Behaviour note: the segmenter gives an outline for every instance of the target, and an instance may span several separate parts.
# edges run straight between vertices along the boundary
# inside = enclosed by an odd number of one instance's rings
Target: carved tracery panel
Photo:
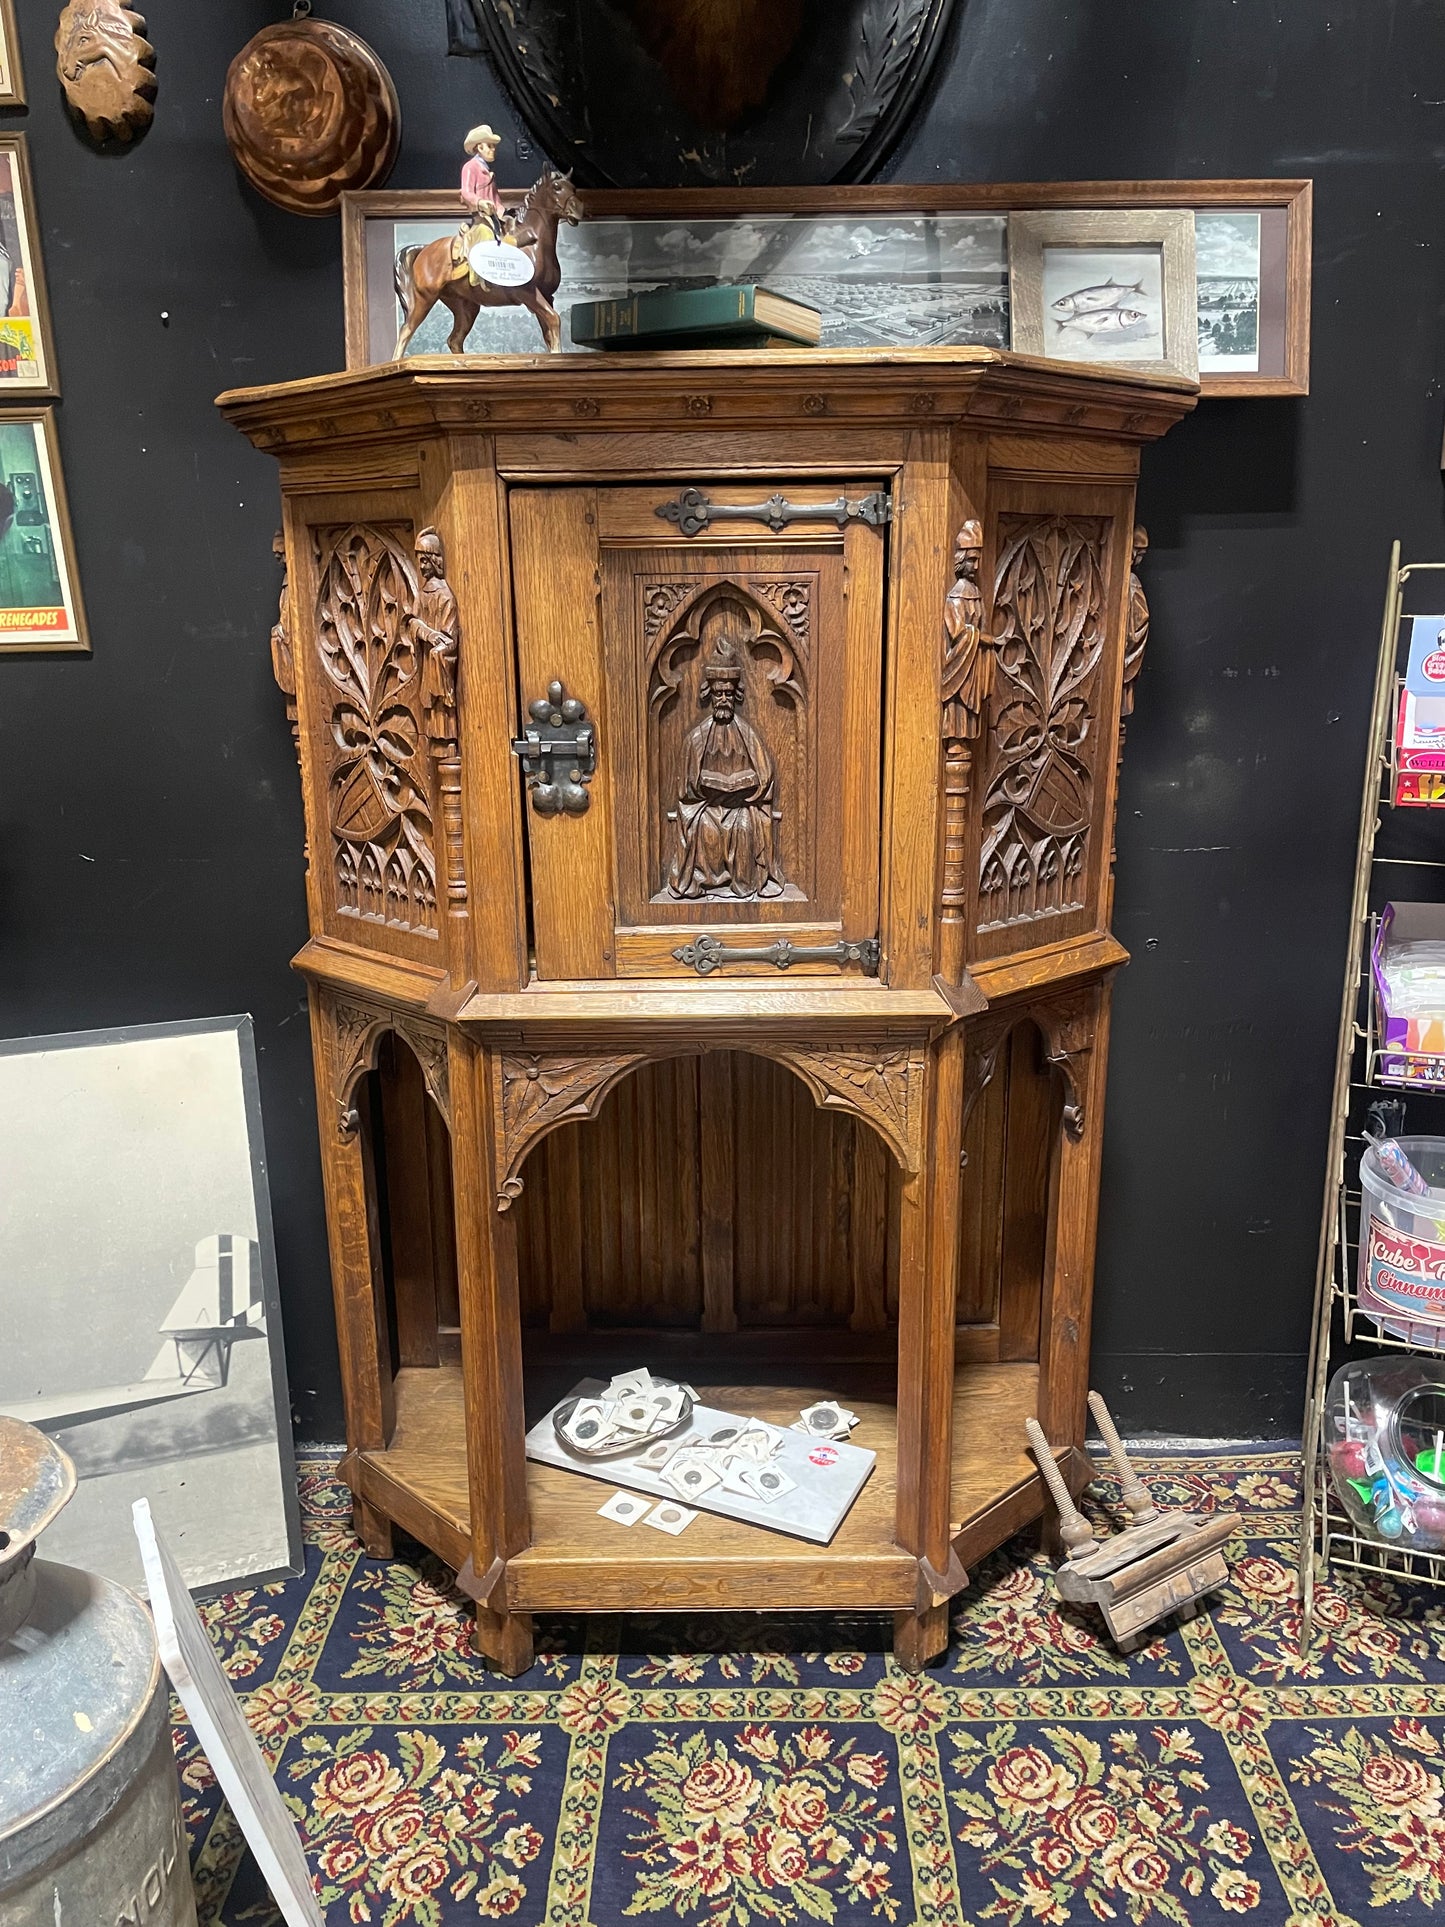
[[[402,931],[434,937],[438,934],[437,868],[422,716],[422,659],[415,638],[419,586],[407,530],[354,524],[316,531],[317,593],[316,639],[319,658],[330,692],[331,757],[326,782],[336,906],[341,914],[382,923]]]
[[[983,794],[978,929],[985,932],[1069,913],[1085,905],[1095,797],[1099,725],[1098,682],[1107,629],[1106,556],[1109,519],[1089,516],[1003,515],[997,531],[994,603],[996,662]]]
[[[745,580],[641,582],[641,627],[646,655],[648,775],[646,784],[648,888],[653,902],[730,901],[809,896],[811,881],[808,684],[813,580],[748,576]]]

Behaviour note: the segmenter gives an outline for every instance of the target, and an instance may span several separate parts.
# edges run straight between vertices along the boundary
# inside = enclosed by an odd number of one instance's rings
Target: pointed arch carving
[[[748,571],[689,580],[646,580],[639,586],[645,701],[646,771],[639,789],[643,900],[666,903],[712,897],[728,902],[755,897],[811,898],[816,864],[812,831],[816,721],[809,663],[816,588],[812,575],[765,576]]]
[[[427,1090],[451,1131],[448,1041],[445,1028],[381,1007],[339,1000],[333,1004],[332,1085],[337,1108],[337,1128],[343,1139],[354,1135],[360,1120],[354,1103],[357,1085],[365,1074],[376,1067],[381,1040],[390,1031],[403,1040],[418,1060]]]
[[[708,582],[692,593],[681,595],[668,611],[665,600],[682,585],[653,583],[645,592],[646,628],[656,610],[662,610],[650,632],[648,711],[661,715],[676,698],[683,681],[684,664],[702,650],[708,620],[729,604],[742,614],[745,628],[730,639],[761,667],[768,691],[800,708],[806,700],[807,624],[796,619],[780,621],[781,611],[765,603],[750,584],[730,578]]]

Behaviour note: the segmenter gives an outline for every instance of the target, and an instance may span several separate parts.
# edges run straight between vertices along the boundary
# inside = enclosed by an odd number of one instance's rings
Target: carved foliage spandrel
[[[422,720],[422,663],[415,636],[419,584],[412,556],[394,531],[354,524],[341,530],[317,531],[319,585],[316,624],[317,649],[333,695],[330,721],[333,742],[328,801],[338,911],[429,937],[437,935],[437,869]]]
[[[921,1044],[899,1045],[888,1039],[813,1046],[759,1046],[759,1052],[785,1064],[805,1080],[822,1108],[845,1110],[860,1117],[886,1139],[906,1174],[917,1173],[922,1164],[922,1124],[926,1051]]]
[[[1081,1138],[1086,1124],[1086,1096],[1088,1080],[1088,1060],[1093,1048],[1098,1009],[1098,991],[1086,989],[1037,1008],[1033,1014],[1043,1038],[1045,1060],[1061,1074],[1064,1084],[1063,1127],[1071,1138]]]
[[[338,1128],[344,1138],[357,1130],[356,1088],[364,1073],[375,1066],[379,1043],[386,1032],[394,1031],[418,1058],[426,1087],[450,1130],[451,1125],[448,1042],[444,1028],[380,1007],[339,1000],[331,1006],[332,1040],[332,1084],[337,1106]]]
[[[502,1051],[493,1056],[493,1096],[496,1137],[495,1156],[498,1211],[506,1211],[523,1189],[519,1171],[528,1153],[539,1138],[565,1122],[593,1117],[613,1085],[647,1055],[643,1052],[590,1055],[540,1054]]]
[[[1012,515],[1000,519],[994,594],[995,677],[984,791],[978,922],[984,931],[1058,915],[1083,906],[1096,779],[1094,765],[1098,738],[1097,681],[1106,633],[1105,554],[1107,518]]]

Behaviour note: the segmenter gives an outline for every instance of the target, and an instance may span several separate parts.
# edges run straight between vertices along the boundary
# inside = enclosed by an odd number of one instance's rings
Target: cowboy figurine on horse
[[[480,285],[481,279],[469,261],[471,250],[483,241],[515,244],[513,237],[506,231],[504,214],[493,169],[501,138],[486,124],[471,129],[463,146],[467,157],[461,173],[460,192],[469,217],[455,238],[453,251],[459,270],[465,269],[473,286]]]
[[[523,306],[536,317],[549,353],[561,350],[562,322],[551,302],[562,280],[556,242],[560,223],[577,224],[585,212],[568,175],[548,167],[513,212],[502,208],[492,166],[501,140],[489,126],[481,125],[467,134],[460,188],[467,217],[459,233],[398,251],[393,284],[404,318],[393,354],[400,361],[418,328],[440,300],[454,319],[446,346],[456,356],[466,352],[466,340],[483,307]]]

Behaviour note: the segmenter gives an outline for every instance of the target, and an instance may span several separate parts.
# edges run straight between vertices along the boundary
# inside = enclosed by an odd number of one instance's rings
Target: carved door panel
[[[1100,926],[1111,820],[1122,668],[1123,600],[1133,505],[1129,489],[1093,484],[1070,489],[1002,479],[994,486],[985,579],[992,584],[992,630],[997,644],[992,689],[978,753],[970,867],[976,892],[970,955],[979,960],[1016,954],[1082,935]]]
[[[778,528],[716,512],[759,503],[773,491],[767,482],[708,487],[710,522],[689,535],[675,515],[678,490],[665,486],[513,492],[512,530],[522,710],[558,679],[596,722],[597,762],[585,812],[528,813],[537,976],[549,979],[662,975],[695,979],[698,938],[741,949],[859,945],[878,936],[884,529],[854,517],[840,527],[834,504],[868,499],[868,484],[788,485],[793,520]],[[797,974],[858,973],[856,959],[793,962]],[[727,961],[727,974],[779,974],[774,961]]]

